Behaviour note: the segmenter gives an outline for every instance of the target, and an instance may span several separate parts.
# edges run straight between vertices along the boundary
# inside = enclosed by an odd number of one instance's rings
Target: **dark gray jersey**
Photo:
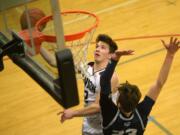
[[[101,112],[103,120],[103,127],[104,127],[103,131],[104,135],[142,135],[144,132],[145,128],[147,124],[148,119],[148,115],[150,114],[152,107],[154,104],[154,102],[150,97],[146,96],[143,101],[138,104],[135,110],[130,117],[126,118],[128,117],[123,116],[123,113],[120,112],[119,108],[115,105],[111,99],[111,96],[109,96],[111,93],[111,83],[110,81],[116,65],[117,63],[117,61],[113,61],[113,59],[108,65],[106,69],[102,75],[101,74],[100,83],[101,87],[100,96],[100,100]]]

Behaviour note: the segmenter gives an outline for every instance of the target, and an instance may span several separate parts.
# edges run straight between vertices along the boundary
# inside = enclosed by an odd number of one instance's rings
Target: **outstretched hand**
[[[114,60],[119,60],[121,56],[133,55],[134,50],[133,52],[133,50],[116,50],[114,54],[113,54],[111,58]]]
[[[70,109],[67,109],[58,113],[57,114],[57,115],[61,115],[60,118],[60,122],[62,123],[67,120],[70,119],[74,118],[73,117],[74,111]]]
[[[169,43],[168,44],[164,42],[166,41],[162,40],[161,40],[168,53],[172,55],[172,56],[177,52],[180,47],[180,40],[179,42],[178,38],[175,38],[171,37]]]

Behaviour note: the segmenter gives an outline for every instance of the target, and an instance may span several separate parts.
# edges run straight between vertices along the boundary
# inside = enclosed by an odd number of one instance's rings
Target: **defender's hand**
[[[114,60],[119,60],[121,56],[133,55],[134,50],[133,52],[133,50],[116,50],[114,54],[113,54],[111,58]]]

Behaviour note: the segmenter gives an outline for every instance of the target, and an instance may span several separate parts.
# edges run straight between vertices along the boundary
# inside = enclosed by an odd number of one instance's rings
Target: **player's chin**
[[[97,63],[97,64],[102,62],[102,60],[100,59],[95,59],[95,63]]]
[[[94,60],[97,62],[100,62],[101,60],[102,59],[98,56],[94,56]]]

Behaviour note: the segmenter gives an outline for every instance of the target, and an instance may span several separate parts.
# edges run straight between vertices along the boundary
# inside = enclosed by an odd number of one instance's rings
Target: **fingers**
[[[167,50],[167,46],[164,40],[161,40],[162,43]]]
[[[133,55],[134,50],[118,50],[114,53],[116,53],[116,55]]]
[[[173,37],[171,37],[170,39],[170,43],[171,45],[173,41]]]
[[[57,113],[57,115],[61,115],[60,120],[60,121],[62,124],[65,120],[64,111],[61,111]]]
[[[166,44],[164,40],[161,40],[162,43],[167,50],[169,47],[174,45],[177,46],[180,44],[180,41],[177,39],[179,38],[171,37],[169,43],[170,44]],[[179,47],[178,46],[178,48],[179,48]]]
[[[64,115],[62,115],[60,121],[62,124],[65,120],[65,119]]]
[[[176,46],[178,48],[180,47],[178,46],[180,42],[178,39],[179,38],[175,38],[171,37],[169,47],[172,46]]]
[[[134,54],[134,50],[128,50],[128,54],[133,55]]]
[[[176,43],[178,39],[176,37],[173,42],[173,44],[178,44]]]
[[[172,41],[170,45],[174,45],[178,46],[179,42],[178,38],[174,38],[173,40],[172,38]]]
[[[64,111],[60,111],[62,112],[58,112],[57,115],[60,115],[61,113],[60,122],[62,123],[66,120],[65,116]]]
[[[169,54],[173,55],[179,50],[180,46],[179,47],[180,41],[180,40],[177,40],[179,39],[175,37],[171,37],[169,43],[167,44],[162,40],[161,40],[166,49]]]
[[[177,43],[174,44],[177,45],[179,48],[178,44],[179,46],[180,42],[179,40]]]
[[[61,111],[56,114],[58,115],[65,113],[63,112],[65,111]]]

